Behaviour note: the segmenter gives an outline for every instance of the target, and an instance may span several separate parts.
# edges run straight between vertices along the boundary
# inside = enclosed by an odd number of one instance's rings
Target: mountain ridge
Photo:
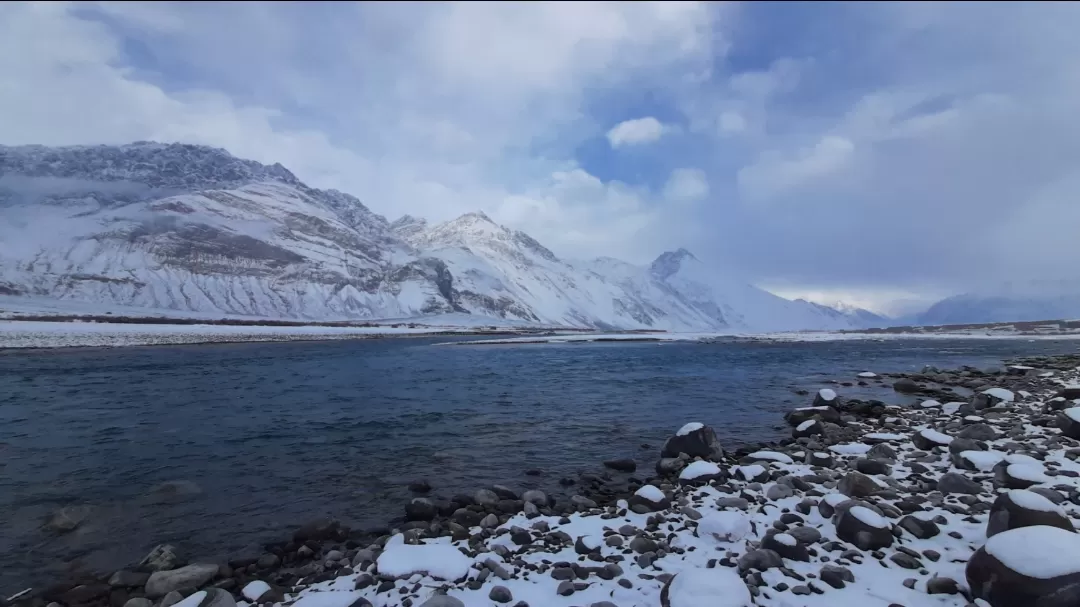
[[[394,318],[443,313],[468,313],[482,317],[609,329],[661,329],[687,331],[743,331],[858,328],[858,320],[830,308],[786,300],[747,284],[720,277],[685,249],[664,252],[647,269],[609,258],[580,262],[563,260],[526,233],[497,224],[480,210],[437,224],[406,215],[391,223],[349,194],[309,187],[283,166],[235,158],[225,150],[187,144],[140,142],[119,146],[0,146],[0,239],[6,250],[0,261],[0,292],[118,305],[291,318]],[[772,316],[757,314],[746,306],[766,308]]]

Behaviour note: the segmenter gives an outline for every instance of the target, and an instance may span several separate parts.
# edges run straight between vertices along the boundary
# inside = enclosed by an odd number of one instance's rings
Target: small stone
[[[927,581],[927,594],[960,594],[960,590],[956,581],[947,577],[934,577]]]
[[[494,586],[489,593],[489,599],[497,603],[508,603],[514,599],[510,590],[504,586]]]
[[[557,593],[561,596],[568,596],[572,595],[575,591],[575,587],[572,581],[563,581],[558,585],[557,589]]]

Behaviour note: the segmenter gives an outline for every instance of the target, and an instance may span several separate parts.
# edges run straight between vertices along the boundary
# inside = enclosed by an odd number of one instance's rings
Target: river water
[[[558,492],[558,478],[597,468],[602,459],[633,456],[647,476],[665,437],[690,420],[711,424],[727,447],[788,436],[781,413],[810,401],[793,390],[832,387],[841,395],[870,397],[900,403],[902,398],[883,387],[835,386],[829,380],[853,381],[858,371],[913,371],[929,364],[945,368],[968,364],[992,367],[1013,356],[1077,352],[1080,341],[906,340],[809,343],[630,343],[445,346],[446,339],[414,339],[124,348],[0,353],[0,591],[6,595],[75,570],[110,570],[138,560],[157,543],[175,543],[192,556],[224,556],[256,551],[261,542],[282,539],[299,523],[327,514],[359,527],[378,526],[401,514],[410,480],[427,479],[440,496],[496,484]],[[39,529],[50,513],[64,506],[85,506],[91,513],[77,530],[58,536]],[[175,480],[199,493],[164,496],[153,487]],[[544,471],[541,476],[524,476],[529,468]]]

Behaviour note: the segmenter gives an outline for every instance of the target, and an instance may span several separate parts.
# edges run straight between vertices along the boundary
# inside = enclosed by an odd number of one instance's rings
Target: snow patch
[[[851,515],[855,516],[859,520],[866,525],[878,528],[888,528],[889,524],[884,518],[871,510],[862,506],[853,506],[849,511]]]
[[[824,388],[819,390],[818,395],[823,401],[830,402],[835,400],[837,396],[836,392],[833,390],[828,388]]]
[[[793,464],[793,461],[791,457],[782,453],[771,451],[755,451],[747,456],[752,459],[773,461],[784,464]]]
[[[748,607],[752,605],[751,595],[746,585],[735,571],[724,568],[704,569],[688,568],[676,574],[668,588],[668,604],[672,607]]]
[[[660,489],[652,485],[644,485],[636,491],[635,495],[654,503],[661,503],[667,498]]]
[[[1001,562],[1010,569],[1028,577],[1039,579],[1047,579],[1080,572],[1080,535],[1054,527],[1046,526],[1031,526],[1008,530],[989,538],[984,547],[986,552]]]
[[[426,573],[434,578],[451,581],[466,577],[473,561],[449,544],[426,544],[412,545],[403,543],[403,540],[395,541],[392,537],[385,550],[377,559],[378,571],[382,574],[398,577],[403,577],[418,573]],[[394,538],[401,538],[400,534]]]
[[[1015,394],[1011,391],[1001,388],[991,388],[983,391],[983,393],[1006,402],[1013,402],[1015,399]]]
[[[1026,490],[1011,490],[1007,493],[1010,501],[1022,508],[1029,510],[1033,510],[1047,512],[1056,512],[1064,515],[1064,511],[1060,507],[1044,496],[1032,491]]]
[[[721,471],[718,465],[714,463],[706,461],[696,461],[691,463],[682,470],[679,476],[680,480],[692,480],[704,476],[708,476],[719,475]]]
[[[698,534],[702,537],[713,537],[719,541],[728,542],[739,541],[751,532],[751,522],[747,516],[734,510],[723,510],[725,511],[714,512],[706,515],[698,521]]]
[[[686,424],[676,432],[676,436],[685,436],[691,433],[701,429],[705,426],[701,423],[696,422],[692,422]]]

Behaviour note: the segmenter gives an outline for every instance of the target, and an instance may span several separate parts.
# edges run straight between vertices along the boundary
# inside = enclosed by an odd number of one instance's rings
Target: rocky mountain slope
[[[527,234],[497,225],[481,213],[471,213],[437,226],[406,215],[392,224],[346,193],[309,188],[283,167],[234,158],[224,150],[188,145],[141,142],[128,145],[52,148],[33,146],[0,148],[0,294],[184,311],[309,319],[363,319],[402,318],[453,312],[555,325],[629,329],[648,328],[687,331],[748,331],[854,328],[865,322],[857,316],[807,302],[785,300],[712,270],[684,250],[664,253],[647,269],[608,258],[583,262],[563,261]]]

